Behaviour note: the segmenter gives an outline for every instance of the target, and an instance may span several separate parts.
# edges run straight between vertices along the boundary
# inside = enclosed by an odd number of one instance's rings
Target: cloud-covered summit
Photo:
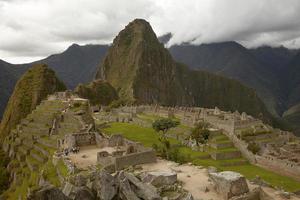
[[[158,35],[170,32],[174,35],[168,45],[186,42],[191,42],[195,44],[235,40],[248,47],[253,47],[263,45],[270,45],[275,46],[284,45],[290,48],[300,48],[300,1],[296,0],[253,0],[249,1],[233,0],[190,0],[186,1],[176,0],[101,0],[26,0],[0,0],[0,58],[13,62],[20,62],[37,59],[63,50],[72,43],[86,44],[91,43],[110,43],[115,35],[130,21],[136,18],[143,18],[149,21]]]

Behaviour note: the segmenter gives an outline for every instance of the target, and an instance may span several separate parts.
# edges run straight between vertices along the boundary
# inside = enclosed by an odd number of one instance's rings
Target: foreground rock
[[[216,189],[216,191],[222,195],[225,200],[229,199],[233,197],[240,196],[244,194],[249,192],[249,190],[245,177],[238,173],[229,171],[225,171],[223,172],[213,172],[209,173],[210,178],[212,179],[215,185]]]
[[[81,200],[159,200],[166,199],[171,200],[193,200],[193,197],[190,193],[183,189],[181,184],[177,180],[177,174],[173,172],[148,172],[137,175],[124,171],[118,171],[113,175],[104,170],[97,171],[96,169],[87,173],[79,174],[69,177],[68,181],[64,183],[62,189],[55,188],[54,186],[49,186],[45,185],[40,189],[32,192],[30,200]]]
[[[175,183],[176,183],[177,179],[177,174],[174,172],[146,172],[142,177],[142,181],[146,183],[150,183],[154,186],[159,187],[166,185],[171,185]]]
[[[69,200],[69,198],[64,195],[62,191],[57,188],[53,186],[44,186],[44,187],[33,192],[29,195],[27,199],[30,200]]]

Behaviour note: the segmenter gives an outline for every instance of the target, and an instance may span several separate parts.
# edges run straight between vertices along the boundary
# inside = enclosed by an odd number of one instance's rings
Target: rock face
[[[114,177],[110,174],[104,170],[103,170],[98,174],[96,175],[94,183],[93,188],[96,192],[98,197],[102,200],[110,200],[114,198],[116,196],[117,192],[116,183]]]
[[[244,194],[249,192],[249,190],[245,177],[238,173],[229,171],[223,171],[225,172],[215,173],[209,173],[210,178],[212,179],[215,185],[217,192],[221,194],[225,200],[229,199],[233,197],[240,196]]]
[[[141,177],[125,171],[117,171],[113,176],[104,170],[99,171],[95,170],[87,174],[84,178],[77,175],[69,178],[67,182],[65,182],[62,189],[55,188],[54,186],[44,185],[43,188],[32,192],[30,196],[30,200],[65,200],[69,199],[78,200],[127,200],[160,200],[164,199],[175,200],[193,200],[193,196],[185,190],[182,187],[177,181],[177,175],[174,173],[168,172],[150,172],[145,176],[144,180],[155,182],[156,181],[163,181],[155,186],[148,182],[146,183],[139,178]]]
[[[34,192],[33,194],[28,197],[28,200],[70,200],[69,198],[64,195],[62,191],[57,188],[56,188],[52,186],[47,186],[39,190]]]
[[[4,138],[10,131],[11,129],[15,128],[18,123],[24,118],[45,98],[50,94],[58,91],[62,91],[66,89],[64,85],[56,76],[54,71],[50,69],[45,65],[35,65],[26,72],[20,79],[17,83],[15,87],[14,91],[10,98],[1,122],[0,129],[0,138]]]
[[[130,103],[174,105],[213,107],[217,106],[223,110],[234,110],[244,111],[254,116],[258,116],[261,112],[264,115],[269,116],[269,114],[261,101],[252,89],[246,87],[236,81],[206,72],[190,70],[184,65],[175,62],[170,54],[158,40],[149,23],[141,19],[137,19],[127,25],[114,40],[112,45],[98,70],[96,77],[98,79],[106,79],[118,92],[120,97]]]
[[[95,196],[89,188],[85,187],[81,187],[77,189],[74,200],[94,200],[96,199]]]
[[[124,175],[133,186],[133,190],[137,195],[139,197],[142,199],[147,200],[160,200],[161,198],[158,193],[156,188],[153,186],[152,185],[143,183],[137,178],[133,175],[128,173],[124,173]]]
[[[146,172],[142,179],[143,182],[147,183],[151,183],[152,185],[157,187],[167,185],[171,185],[175,183],[176,183],[177,179],[177,174],[173,172]]]

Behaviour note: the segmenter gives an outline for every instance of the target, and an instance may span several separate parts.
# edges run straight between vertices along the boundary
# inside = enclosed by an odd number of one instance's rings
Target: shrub
[[[259,145],[260,144],[254,143],[256,142],[252,142],[250,143],[249,143],[248,147],[246,148],[254,154],[257,154],[261,149]]]
[[[206,144],[208,140],[210,135],[210,131],[206,128],[208,128],[208,124],[204,123],[198,123],[194,129],[192,131],[191,135],[192,139],[194,139],[196,142],[198,147],[199,145],[200,144]]]

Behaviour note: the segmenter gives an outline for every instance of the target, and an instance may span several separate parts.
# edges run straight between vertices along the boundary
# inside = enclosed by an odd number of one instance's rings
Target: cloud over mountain
[[[279,0],[254,0],[250,1],[230,0],[221,1],[217,0],[191,0],[187,1],[173,0],[132,0],[128,1],[120,0],[79,0],[75,1],[69,0],[62,1],[58,0],[0,0],[0,57],[9,61],[21,62],[27,59],[32,60],[63,50],[72,43],[84,44],[89,43],[110,43],[115,35],[130,21],[135,18],[143,18],[151,22],[157,34],[172,32],[173,36],[168,45],[190,41],[195,44],[235,40],[249,47],[267,44],[275,46],[282,45],[293,48],[300,48],[300,1],[296,0],[283,1]]]

